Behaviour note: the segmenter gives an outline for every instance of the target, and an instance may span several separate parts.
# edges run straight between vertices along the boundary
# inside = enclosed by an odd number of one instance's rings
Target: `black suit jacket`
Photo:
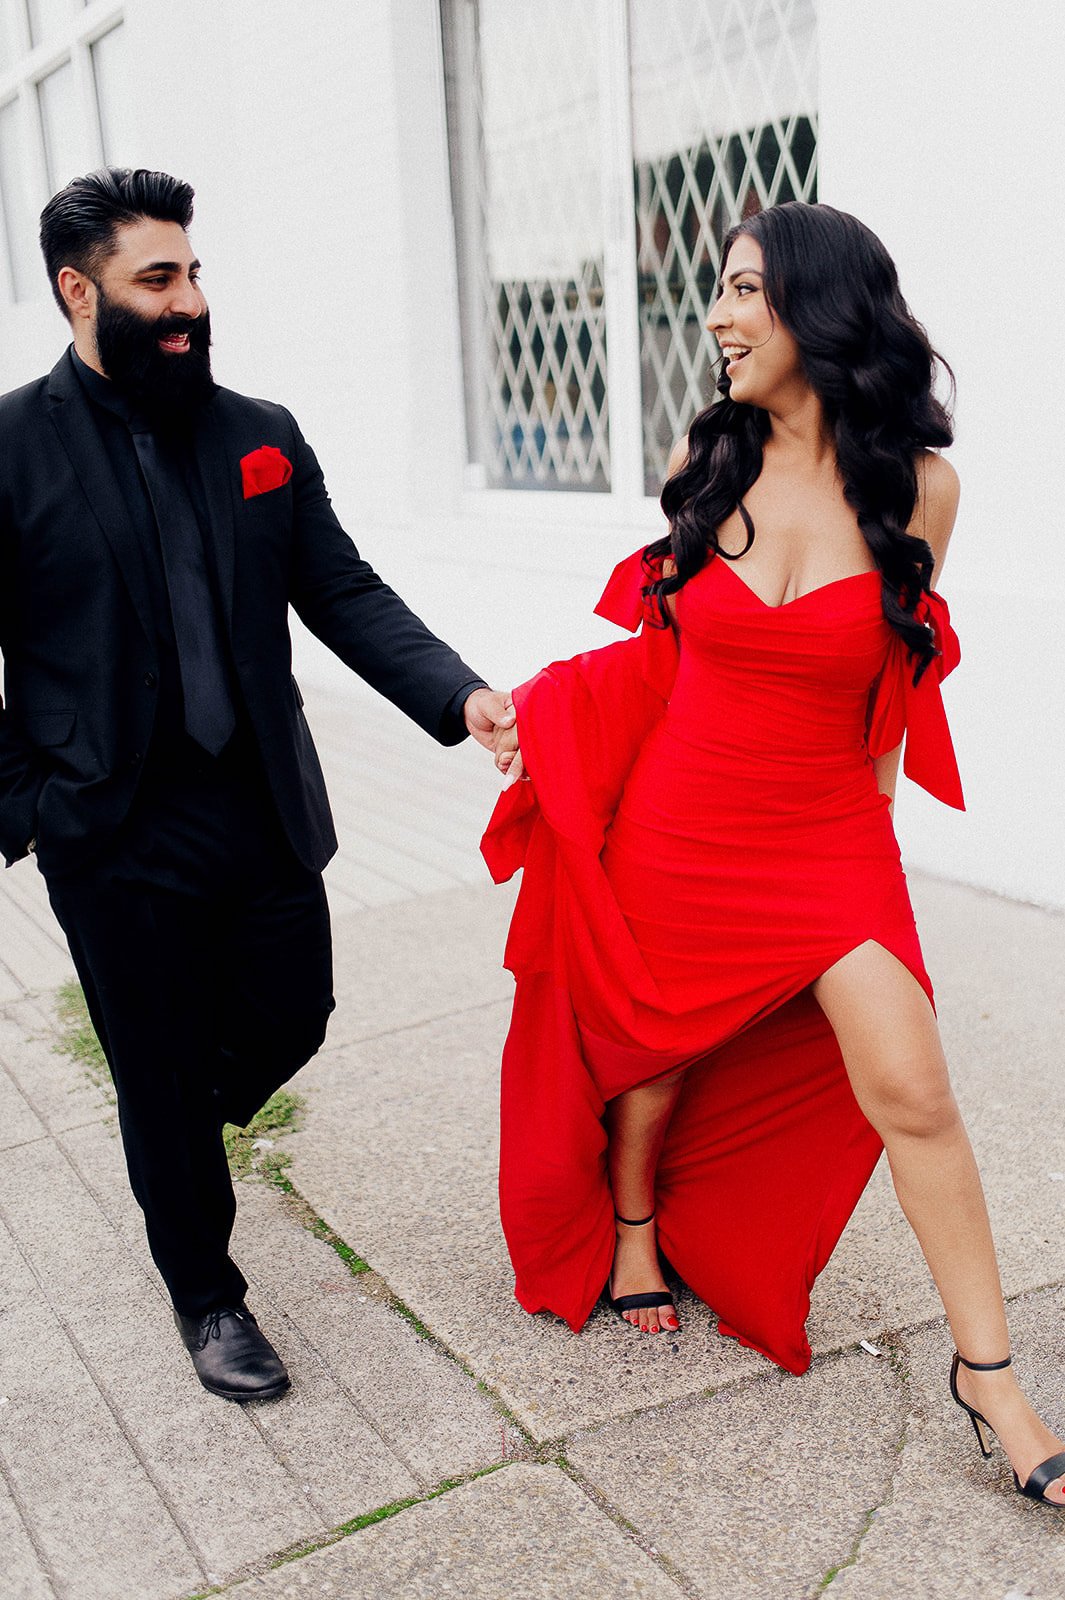
[[[91,858],[128,813],[152,734],[159,666],[142,553],[69,351],[48,376],[0,398],[0,651],[4,660],[4,700],[0,702],[0,845],[8,864],[25,855],[34,837],[43,871],[66,871]],[[288,605],[344,662],[444,744],[464,734],[460,721],[444,717],[451,698],[478,677],[451,649],[434,636],[360,556],[332,510],[319,465],[290,414],[280,406],[219,389],[198,422],[194,448],[207,502],[226,633],[241,694],[286,834],[301,861],[319,871],[337,848],[321,771],[291,672]],[[245,499],[240,460],[264,444],[278,447],[294,468],[289,484]]]

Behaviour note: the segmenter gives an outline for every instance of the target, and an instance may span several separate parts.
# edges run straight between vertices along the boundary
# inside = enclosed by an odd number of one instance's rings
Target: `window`
[[[703,326],[720,269],[720,240],[735,220],[781,200],[816,198],[816,31],[812,0],[540,0],[442,0],[453,196],[461,292],[470,482],[491,487],[581,489],[627,494],[658,493],[671,446],[713,396],[715,346]]]
[[[472,359],[467,377],[467,415],[475,445],[474,462],[490,485],[603,489],[610,483],[603,264],[604,241],[599,148],[601,121],[596,59],[594,6],[569,1],[461,0],[450,7],[454,148],[462,198],[457,213],[464,249],[463,322]]]
[[[75,176],[107,162],[130,160],[134,139],[123,112],[124,33],[121,8],[111,0],[0,0],[0,297],[20,301],[48,294],[37,247],[38,215],[49,196]]]

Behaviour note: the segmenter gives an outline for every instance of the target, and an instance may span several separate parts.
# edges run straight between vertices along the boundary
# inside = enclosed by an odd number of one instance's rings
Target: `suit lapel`
[[[155,638],[149,590],[142,551],[118,483],[112,471],[102,441],[91,414],[91,406],[74,369],[72,359],[68,351],[50,374],[47,401],[52,421],[98,526],[111,548],[139,620],[149,640]]]
[[[220,397],[218,393],[204,410],[195,433],[195,454],[207,505],[217,575],[227,631],[232,619],[235,548],[235,496],[239,470],[238,459],[228,448],[221,416]]]

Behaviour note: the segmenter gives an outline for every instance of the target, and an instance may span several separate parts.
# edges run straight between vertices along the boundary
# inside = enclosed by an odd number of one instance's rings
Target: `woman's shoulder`
[[[931,548],[938,568],[941,563],[955,523],[960,497],[960,481],[956,470],[946,458],[931,449],[918,452],[915,461],[918,493],[910,531],[927,541]]]
[[[687,434],[674,443],[667,463],[666,478],[671,478],[681,472],[687,464],[689,456],[689,444]]]

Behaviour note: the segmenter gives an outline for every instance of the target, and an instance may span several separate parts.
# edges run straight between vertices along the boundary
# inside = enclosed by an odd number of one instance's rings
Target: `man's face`
[[[210,326],[207,304],[199,284],[199,266],[183,229],[176,223],[144,219],[118,228],[115,251],[102,264],[94,283],[95,299],[92,329],[100,365],[108,377],[151,416],[175,422],[189,417],[213,392],[210,364]]]

